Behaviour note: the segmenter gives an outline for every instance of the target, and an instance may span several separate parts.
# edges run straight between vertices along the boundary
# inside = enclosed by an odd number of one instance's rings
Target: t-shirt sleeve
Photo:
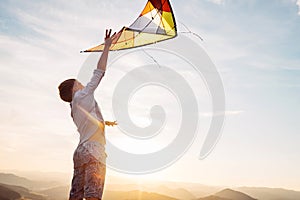
[[[98,86],[105,73],[105,71],[100,69],[95,69],[93,73],[93,75],[91,79],[87,84],[86,86],[83,90],[84,93],[88,93],[89,94],[93,93]]]

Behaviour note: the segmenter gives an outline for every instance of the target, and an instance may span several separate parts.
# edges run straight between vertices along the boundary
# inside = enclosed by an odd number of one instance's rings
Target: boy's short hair
[[[73,101],[72,100],[73,87],[76,79],[69,79],[64,81],[59,85],[58,90],[59,88],[59,92],[60,98],[64,101],[69,102]]]

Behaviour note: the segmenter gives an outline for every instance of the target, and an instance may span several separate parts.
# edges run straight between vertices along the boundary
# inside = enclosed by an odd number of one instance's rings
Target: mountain
[[[140,190],[124,191],[113,191],[105,189],[103,196],[103,199],[116,200],[129,200],[127,199],[134,200],[150,200],[148,199],[155,200],[179,200],[176,198],[174,198],[167,195],[163,195],[158,193],[141,191]],[[47,200],[66,200],[69,194],[69,187],[67,186],[61,186],[63,187],[58,187],[46,190],[40,191],[38,192],[46,196]]]
[[[17,193],[22,196],[22,197],[26,199],[39,200],[46,200],[45,196],[41,195],[43,194],[38,194],[24,187],[12,185],[2,184],[0,184],[0,186],[8,189]],[[0,192],[1,195],[6,193],[4,193]],[[0,199],[2,200],[1,197]]]
[[[106,189],[114,191],[125,191],[140,190],[148,192],[153,192],[169,196],[175,198],[179,199],[186,200],[196,199],[196,197],[202,197],[210,195],[215,193],[221,190],[223,188],[214,186],[208,186],[196,183],[181,182],[163,181],[144,181],[143,184],[130,182],[128,181],[123,183],[123,182],[119,184],[115,184],[116,181],[107,180],[109,181],[106,181],[111,183],[106,184]]]
[[[26,178],[30,180],[53,180],[60,183],[59,185],[63,185],[70,182],[70,181],[72,177],[72,172],[70,171],[69,173],[57,172],[49,172],[31,171],[26,171],[14,170],[10,169],[12,170],[0,170],[0,173],[6,173],[13,174],[17,176]]]
[[[203,197],[208,196],[217,192],[225,188],[223,187],[218,186],[214,186],[204,185],[199,183],[183,182],[164,181],[159,184],[163,185],[167,185],[169,188],[174,189],[179,188],[183,188],[187,190],[195,196],[198,197]]]
[[[63,200],[67,199],[69,195],[70,187],[68,186],[59,186],[61,187],[57,187],[45,190],[40,191],[38,192],[46,196],[47,198],[47,200]]]
[[[135,199],[137,194],[144,196],[159,195],[159,197],[172,199],[187,200],[193,200],[198,198],[200,200],[236,200],[251,200],[255,199],[264,200],[300,200],[300,191],[296,191],[278,188],[252,187],[236,187],[236,188],[221,190],[225,187],[215,186],[209,186],[198,183],[166,181],[160,180],[143,180],[125,177],[106,176],[105,195],[117,195],[123,193],[125,196],[132,195]],[[23,197],[27,197],[34,200],[44,200],[45,198],[48,200],[66,200],[69,194],[69,187],[71,179],[63,182],[58,181],[57,177],[66,175],[63,173],[54,173],[28,172],[24,173],[19,172],[19,174],[27,174],[28,176],[24,177],[9,173],[0,173],[0,184],[1,188],[0,195],[9,194],[9,191],[15,192],[19,194]],[[35,178],[40,177],[38,180],[31,180],[30,175],[31,173]],[[0,200],[8,198],[0,196]],[[158,199],[158,196],[153,197]],[[61,178],[62,180],[67,178]]]
[[[149,183],[144,185],[132,184],[120,184],[116,185],[114,184],[108,185],[105,187],[109,190],[120,191],[127,191],[138,190],[148,192],[158,193],[164,195],[178,199],[187,200],[192,200],[196,198],[191,192],[184,188],[169,188],[170,184],[164,185],[163,184],[159,185],[158,184],[157,182],[154,186],[154,184],[149,184]]]
[[[48,188],[54,187],[58,185],[58,183],[54,181],[33,181],[26,178],[17,176],[13,174],[7,173],[0,173],[0,183],[11,185],[22,186],[32,190],[36,190]]]
[[[179,200],[165,195],[161,195],[156,193],[152,193],[140,191],[139,190],[135,190],[133,191],[128,191],[124,192],[116,191],[105,191],[104,194],[103,199],[116,200]]]
[[[241,192],[230,189],[225,189],[221,191],[216,193],[214,196],[215,196],[227,199],[234,200],[257,200],[253,198],[248,195],[245,194]]]
[[[196,199],[198,200],[257,200],[241,192],[230,189],[225,189],[221,191],[214,194],[206,197]]]
[[[1,185],[0,186],[0,200],[16,200],[21,198],[21,195],[18,193],[12,190]]]
[[[300,198],[300,191],[289,190],[280,188],[275,188],[257,187],[240,187],[235,189],[237,190],[252,196],[258,199],[265,200],[283,200],[281,199],[288,200],[299,200]]]
[[[151,192],[155,192],[160,194],[169,196],[175,198],[185,200],[191,200],[196,198],[193,194],[186,189],[182,188],[180,188],[172,189],[166,186],[162,185],[158,186],[160,187],[153,188]],[[150,191],[148,190],[147,190],[145,191]]]
[[[199,200],[232,200],[230,199],[224,198],[213,195],[207,197],[196,199]]]

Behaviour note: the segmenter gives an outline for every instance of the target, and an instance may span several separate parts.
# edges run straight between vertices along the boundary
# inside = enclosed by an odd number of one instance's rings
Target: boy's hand
[[[109,30],[109,32],[107,28],[106,31],[105,42],[105,46],[106,46],[110,47],[112,43],[112,41],[115,39],[116,33],[115,31],[114,34],[111,36],[112,29]]]
[[[109,126],[113,126],[118,125],[116,121],[111,122],[109,121],[105,121],[105,125]]]

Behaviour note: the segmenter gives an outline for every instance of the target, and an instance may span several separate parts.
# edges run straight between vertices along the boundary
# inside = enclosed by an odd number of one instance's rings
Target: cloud
[[[297,0],[296,4],[298,7],[298,15],[300,15],[300,0]]]
[[[215,113],[209,112],[200,113],[201,116],[206,117],[218,116],[223,115],[228,116],[239,115],[245,111],[242,110],[228,110],[224,112],[219,112]]]
[[[215,4],[221,5],[225,3],[225,0],[207,0]]]

